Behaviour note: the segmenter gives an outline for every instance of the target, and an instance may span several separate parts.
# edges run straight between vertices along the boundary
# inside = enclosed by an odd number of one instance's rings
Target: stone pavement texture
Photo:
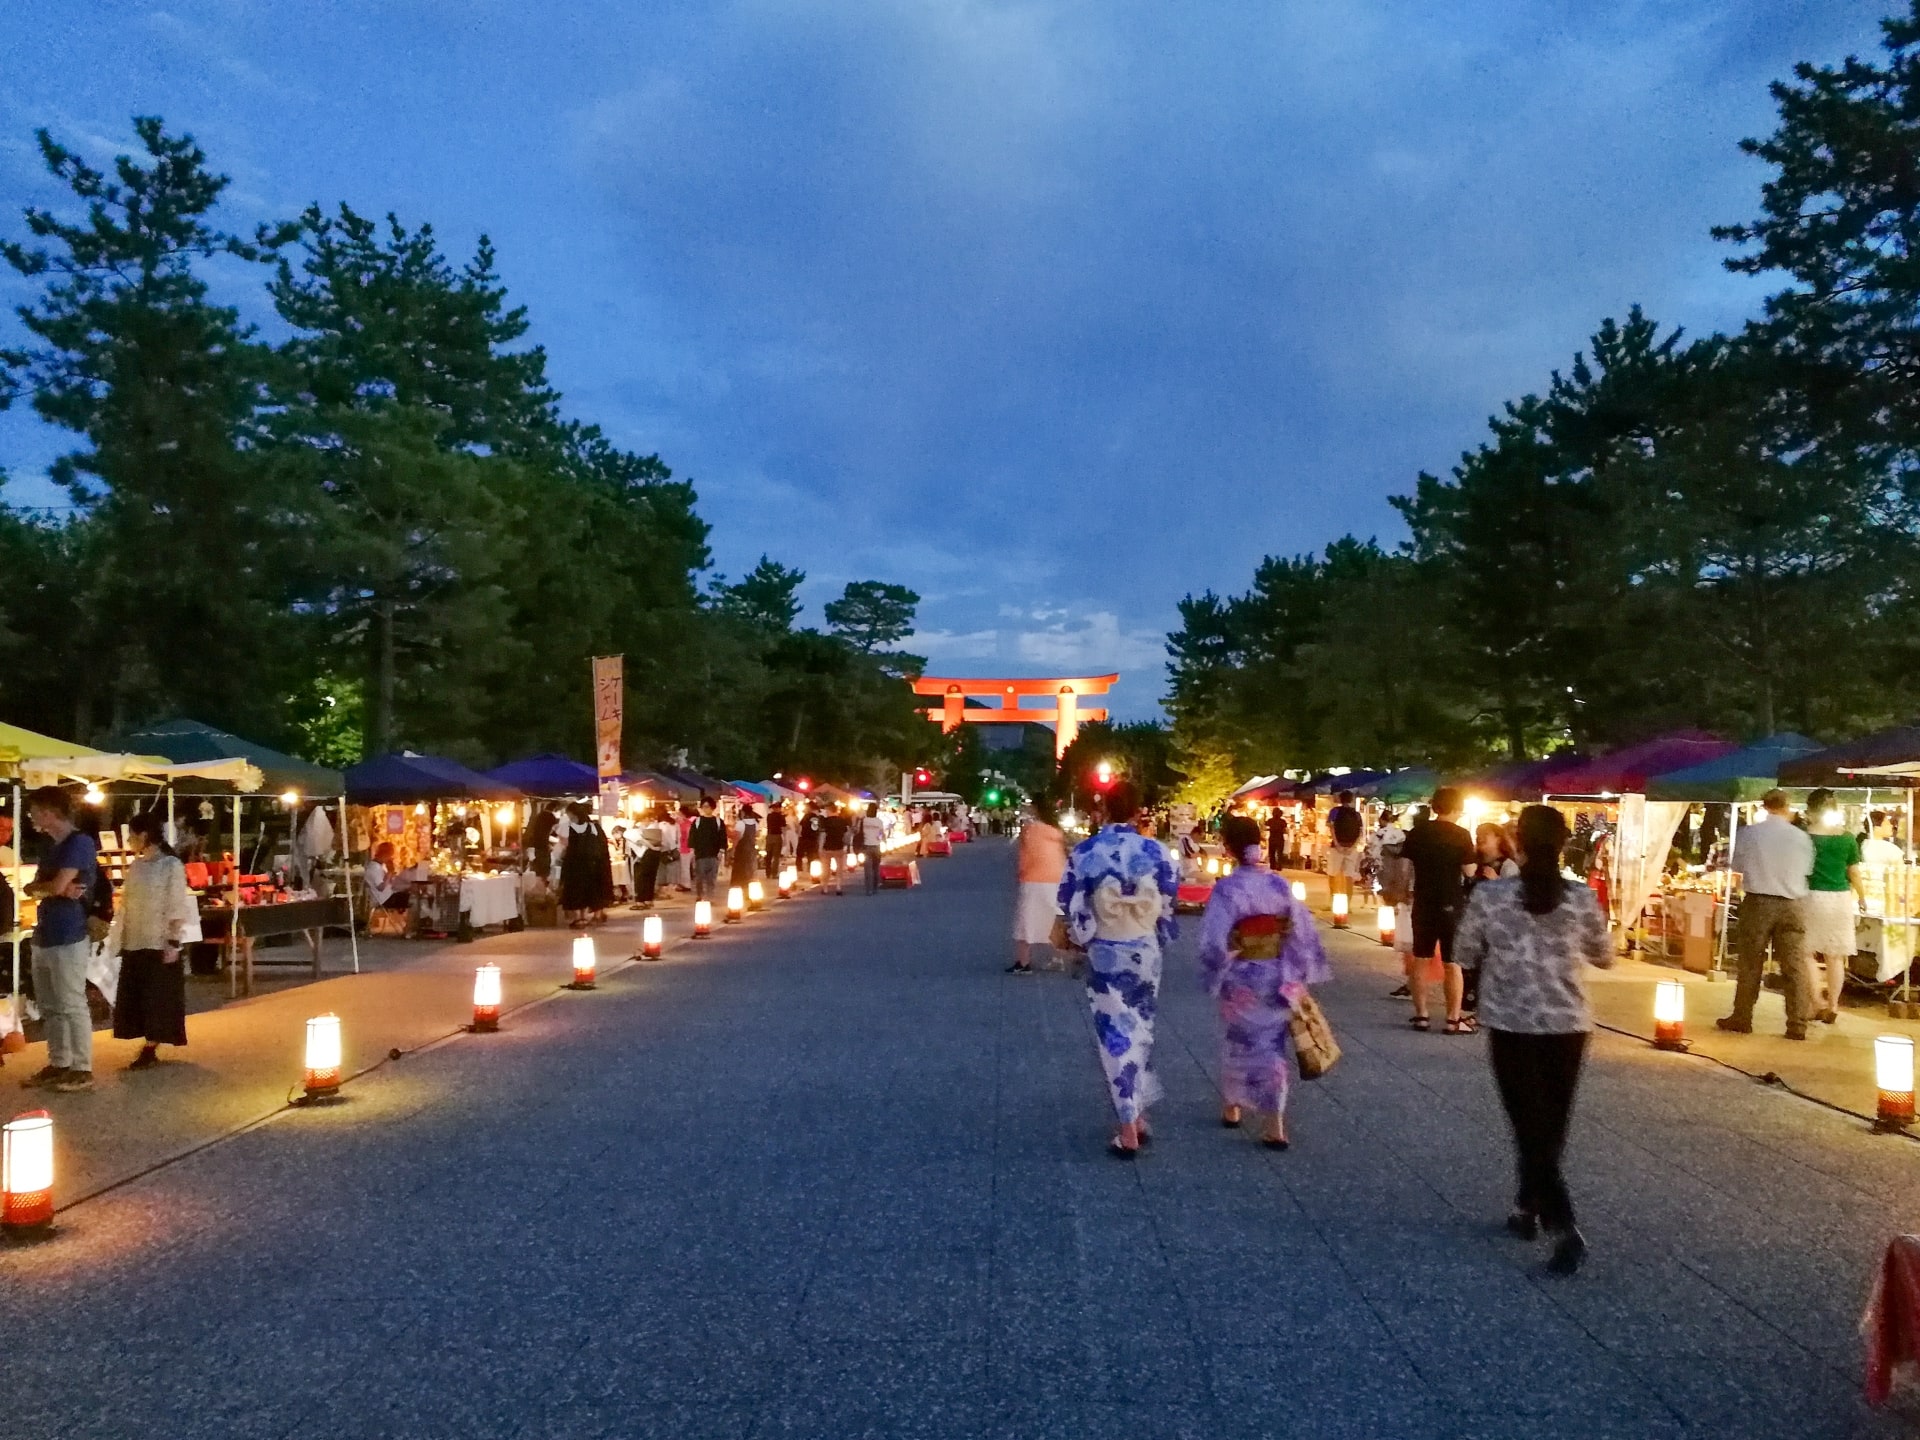
[[[1102,1153],[1109,1122],[1080,988],[1059,976],[1003,977],[1011,858],[990,843],[927,865],[927,887],[910,894],[804,898],[712,941],[521,1013],[497,1036],[463,1038],[365,1076],[338,1106],[292,1113],[65,1212],[55,1241],[0,1254],[0,1418],[20,1436],[774,1436],[1879,1437],[1914,1433],[1920,1407],[1873,1415],[1860,1406],[1857,1319],[1874,1256],[1891,1233],[1920,1228],[1920,1148],[1714,1067],[1608,1036],[1598,1041],[1575,1129],[1571,1173],[1596,1255],[1575,1280],[1544,1276],[1541,1252],[1500,1234],[1510,1163],[1479,1040],[1407,1031],[1382,951],[1359,937],[1333,938],[1338,979],[1323,995],[1348,1051],[1333,1077],[1297,1089],[1292,1150],[1278,1155],[1216,1125],[1214,1017],[1194,987],[1188,933],[1170,962],[1159,1054],[1169,1092],[1152,1152],[1130,1165]]]

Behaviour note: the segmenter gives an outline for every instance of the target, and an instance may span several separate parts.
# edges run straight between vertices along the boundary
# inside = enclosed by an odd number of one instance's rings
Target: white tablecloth
[[[460,908],[467,916],[469,924],[475,929],[519,918],[521,914],[518,879],[513,873],[485,876],[463,875],[460,886]]]

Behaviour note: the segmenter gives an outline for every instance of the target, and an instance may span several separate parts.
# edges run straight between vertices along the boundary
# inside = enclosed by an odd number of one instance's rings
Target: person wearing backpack
[[[32,968],[35,998],[43,1017],[48,1051],[47,1063],[26,1082],[65,1092],[92,1089],[92,1022],[86,994],[86,968],[91,947],[88,900],[100,879],[96,842],[74,824],[72,797],[58,785],[32,790],[26,799],[30,821],[47,840],[38,869],[26,892],[39,901],[33,947]]]
[[[1329,877],[1331,894],[1348,896],[1350,905],[1355,881],[1362,877],[1364,821],[1354,804],[1352,791],[1341,791],[1337,796],[1337,804],[1328,817],[1328,830],[1332,843],[1327,853],[1326,872]]]

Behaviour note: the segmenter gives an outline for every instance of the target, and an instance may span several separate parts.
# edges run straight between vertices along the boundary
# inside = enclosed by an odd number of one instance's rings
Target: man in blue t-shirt
[[[86,971],[91,942],[88,934],[86,899],[98,878],[97,847],[93,838],[75,827],[71,795],[57,785],[38,788],[26,797],[31,824],[46,838],[35,879],[25,892],[39,901],[34,937],[32,969],[35,997],[43,1018],[49,1062],[26,1082],[68,1092],[92,1088],[92,1025],[86,995]]]

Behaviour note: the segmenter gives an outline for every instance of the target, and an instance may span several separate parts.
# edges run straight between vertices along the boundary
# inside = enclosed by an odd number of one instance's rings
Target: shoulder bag
[[[1301,1079],[1316,1079],[1330,1071],[1340,1058],[1341,1050],[1323,1010],[1311,994],[1303,994],[1292,1008],[1289,1031]]]

